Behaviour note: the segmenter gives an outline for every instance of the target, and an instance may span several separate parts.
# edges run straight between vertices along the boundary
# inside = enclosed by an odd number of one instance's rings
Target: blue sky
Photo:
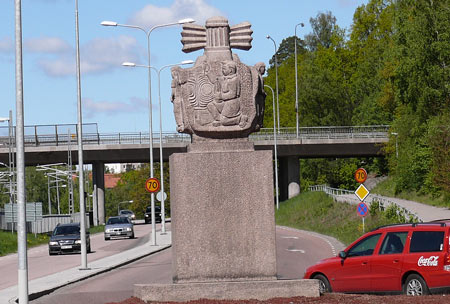
[[[204,25],[206,18],[218,15],[225,16],[232,25],[248,20],[252,25],[253,34],[252,48],[248,51],[233,50],[249,66],[263,60],[267,65],[274,52],[273,42],[265,38],[269,34],[278,44],[285,38],[294,35],[295,25],[301,22],[305,23],[305,28],[297,27],[297,33],[300,38],[311,32],[309,20],[320,12],[331,11],[340,27],[349,29],[352,23],[353,14],[356,8],[367,0],[195,0],[79,0],[79,12],[81,63],[81,81],[83,116],[83,123],[97,123],[100,133],[127,132],[149,132],[148,103],[148,80],[146,68],[121,67],[122,62],[129,61],[146,65],[147,40],[143,31],[120,27],[104,27],[99,24],[105,20],[146,27],[173,22],[188,17],[195,19],[197,24]],[[75,73],[75,0],[22,0],[24,95],[24,113],[25,125],[77,124],[77,93]],[[14,0],[0,0],[0,117],[7,117],[9,110],[13,110],[13,117],[15,122]],[[190,59],[195,60],[203,51],[186,54],[181,51],[181,25],[155,29],[151,35],[151,65],[156,68]],[[162,131],[175,132],[175,123],[170,96],[170,70],[166,69],[161,72],[161,91],[163,123]],[[156,73],[152,72],[153,132],[159,131],[159,114]]]

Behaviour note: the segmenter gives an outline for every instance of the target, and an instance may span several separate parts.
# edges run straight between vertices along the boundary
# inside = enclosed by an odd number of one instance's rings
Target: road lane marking
[[[305,253],[305,251],[300,249],[285,249],[288,251],[292,252],[296,252]]]
[[[293,236],[283,236],[280,238],[287,239],[299,239],[299,237]]]

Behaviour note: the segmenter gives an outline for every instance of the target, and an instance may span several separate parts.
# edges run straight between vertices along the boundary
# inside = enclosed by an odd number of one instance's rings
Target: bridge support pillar
[[[280,158],[279,165],[280,174],[279,181],[280,197],[280,201],[284,201],[297,195],[300,193],[300,165],[298,156],[289,156]]]
[[[105,224],[105,192],[104,169],[104,162],[93,162],[93,176],[94,194],[93,205],[94,225],[100,225]]]

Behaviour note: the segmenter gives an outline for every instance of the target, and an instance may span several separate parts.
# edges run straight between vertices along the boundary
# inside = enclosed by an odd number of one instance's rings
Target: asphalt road
[[[35,304],[77,304],[81,303],[100,304],[125,300],[133,295],[133,285],[139,283],[171,283],[171,257],[172,253],[170,248],[163,251],[111,271],[65,287],[31,302]],[[302,278],[306,267],[324,258],[332,256],[340,249],[327,239],[317,234],[285,228],[277,227],[277,270],[279,279],[295,279]]]
[[[80,254],[72,254],[49,256],[47,245],[44,245],[28,249],[28,277],[30,281],[34,279],[42,277],[81,265],[81,259]],[[152,225],[134,225],[136,239],[127,239],[104,241],[103,233],[91,235],[91,243],[92,253],[87,255],[88,262],[103,258],[148,242]],[[16,285],[18,281],[17,261],[18,262],[17,254],[12,254],[0,258],[0,290]]]

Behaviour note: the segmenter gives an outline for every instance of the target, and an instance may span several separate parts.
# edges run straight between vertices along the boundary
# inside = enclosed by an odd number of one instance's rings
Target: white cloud
[[[208,4],[203,0],[175,0],[170,7],[160,7],[153,5],[148,5],[139,11],[130,18],[129,23],[139,25],[148,28],[160,24],[175,22],[181,19],[188,18],[193,18],[197,24],[203,24],[209,18],[213,16],[225,16],[222,12],[216,8]]]
[[[95,39],[82,46],[80,55],[81,65],[81,71],[83,74],[94,73],[100,73],[108,71],[112,69],[120,67],[122,62],[126,61],[139,62],[139,49],[135,39],[127,36],[119,36],[119,37],[107,39]],[[75,53],[72,49],[71,51],[59,54],[54,58],[48,58],[42,59],[37,63],[44,71],[48,75],[52,77],[75,75]]]
[[[0,39],[0,52],[8,53],[13,51],[14,49],[14,45],[12,39],[9,37],[3,37],[5,38]]]
[[[127,102],[123,102],[99,101],[94,101],[88,98],[83,98],[83,115],[87,118],[91,118],[99,114],[104,115],[112,116],[125,113],[141,113],[143,108],[147,108],[147,101],[143,99],[135,97],[133,97]]]
[[[37,38],[27,39],[24,43],[25,50],[30,52],[45,53],[65,53],[71,50],[73,48],[66,42],[62,38],[53,37],[43,37]]]

